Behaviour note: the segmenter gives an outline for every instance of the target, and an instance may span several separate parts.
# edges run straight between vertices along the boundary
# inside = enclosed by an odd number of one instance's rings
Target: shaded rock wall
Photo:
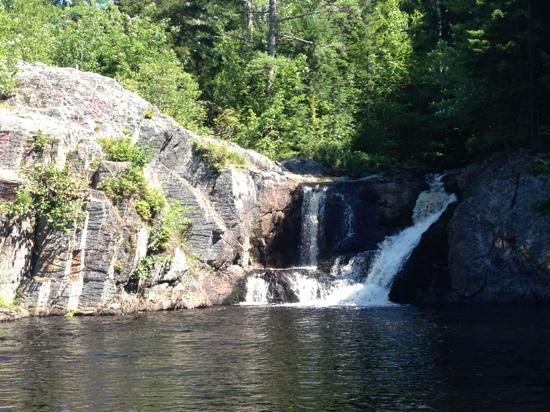
[[[539,207],[550,200],[550,175],[533,172],[533,165],[542,155],[531,155],[525,152],[494,155],[483,163],[450,172],[446,178],[447,189],[459,195],[459,203],[454,211],[428,230],[403,271],[394,282],[390,296],[397,301],[423,303],[456,302],[550,302],[550,215]]]

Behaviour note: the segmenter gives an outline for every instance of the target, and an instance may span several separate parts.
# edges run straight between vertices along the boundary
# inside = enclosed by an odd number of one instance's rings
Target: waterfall
[[[246,279],[246,295],[245,299],[244,304],[268,304],[268,284],[265,280],[260,277],[251,276]]]
[[[316,267],[318,263],[319,249],[319,234],[322,229],[324,203],[326,192],[326,186],[318,186],[312,187],[304,185],[303,190],[302,219],[300,257],[300,263],[305,266],[309,266]]]
[[[414,224],[393,235],[386,237],[378,246],[376,252],[364,252],[351,257],[344,265],[339,257],[328,275],[331,281],[320,281],[314,268],[292,272],[287,276],[288,284],[299,301],[296,305],[330,306],[341,305],[364,306],[375,306],[392,305],[388,297],[392,282],[419,243],[423,234],[437,221],[450,204],[457,200],[455,195],[446,193],[442,181],[443,175],[428,175],[426,179],[430,189],[419,193],[412,215]],[[304,201],[302,209],[302,239],[301,254],[303,264],[317,266],[319,233],[322,228],[322,214],[326,188],[316,187],[304,187]],[[246,304],[269,304],[268,282],[258,277],[248,277],[247,282]],[[351,223],[346,232],[352,233],[353,229]]]
[[[449,205],[456,201],[456,196],[445,192],[442,181],[443,175],[428,175],[429,190],[423,192],[418,196],[413,213],[413,225],[392,236],[388,237],[378,245],[378,249],[372,263],[365,281],[359,285],[345,285],[344,290],[337,290],[331,295],[327,297],[327,303],[336,304],[351,304],[365,306],[390,304],[388,297],[389,289],[394,278],[406,262],[414,249],[420,241],[423,234],[432,224],[436,222]],[[347,269],[353,274],[353,268]]]

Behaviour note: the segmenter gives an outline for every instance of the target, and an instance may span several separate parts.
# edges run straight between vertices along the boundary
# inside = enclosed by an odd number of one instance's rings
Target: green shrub
[[[14,76],[16,69],[14,65],[2,59],[2,54],[0,51],[0,100],[10,97],[12,95],[15,88],[15,81]]]
[[[148,108],[144,113],[144,118],[149,120],[153,118],[154,116],[154,112],[152,108]]]
[[[143,147],[133,145],[129,137],[119,138],[104,137],[100,139],[100,143],[106,155],[106,159],[110,161],[121,162],[127,161],[132,163],[133,166],[139,167],[143,167],[151,160],[152,154],[151,150]]]
[[[130,278],[135,281],[139,281],[148,279],[151,271],[156,264],[164,262],[169,259],[165,256],[154,255],[156,256],[147,256],[141,259],[136,267],[131,274]]]
[[[49,144],[51,140],[51,136],[48,135],[44,133],[40,130],[38,130],[34,138],[34,140],[32,144],[32,151],[38,154],[42,154],[47,145]]]
[[[233,166],[241,168],[247,167],[248,163],[245,157],[237,151],[232,149],[227,145],[222,143],[206,142],[200,142],[196,140],[192,144],[193,152],[204,160],[212,171],[217,174],[220,174],[223,170],[229,166]]]
[[[137,167],[128,167],[121,175],[107,178],[101,183],[100,188],[110,198],[116,203],[138,197],[144,192],[147,186],[147,183],[141,169]]]
[[[0,297],[0,308],[10,308],[14,306],[14,304],[13,302],[6,299],[2,297]]]
[[[25,184],[21,186],[17,192],[15,201],[7,207],[7,211],[10,216],[22,216],[30,214],[34,214],[39,218],[43,219],[49,227],[55,230],[68,230],[72,228],[75,222],[81,220],[84,215],[83,211],[86,185],[84,181],[70,174],[67,169],[60,169],[48,164],[40,164],[34,166],[31,171],[27,173]]]
[[[161,212],[163,208],[166,203],[166,199],[162,191],[157,189],[146,186],[145,190],[142,194],[140,199],[136,202],[135,207],[136,211],[145,222],[151,223]]]
[[[190,219],[186,217],[186,211],[179,201],[175,201],[170,203],[168,208],[157,226],[153,230],[149,238],[148,253],[153,254],[157,254],[165,252],[169,248],[171,241],[181,246],[183,246],[192,224]]]
[[[139,216],[146,222],[151,223],[160,213],[166,203],[165,195],[159,190],[149,186],[140,168],[133,166],[126,170],[119,176],[107,178],[100,186],[100,190],[103,190],[108,197],[115,203],[120,203],[125,200],[135,200],[134,207]]]
[[[114,272],[118,274],[122,273],[124,270],[124,265],[120,262],[116,262],[114,265]]]

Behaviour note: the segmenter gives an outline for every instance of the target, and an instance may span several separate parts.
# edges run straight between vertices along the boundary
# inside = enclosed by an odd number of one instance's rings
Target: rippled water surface
[[[354,309],[329,308],[323,309],[276,307],[225,307],[194,311],[150,314],[130,317],[60,318],[29,319],[0,325],[0,409],[31,410],[164,410],[168,409],[209,411],[364,410],[550,410],[550,310],[546,308],[493,307],[459,308],[434,311],[405,307]]]

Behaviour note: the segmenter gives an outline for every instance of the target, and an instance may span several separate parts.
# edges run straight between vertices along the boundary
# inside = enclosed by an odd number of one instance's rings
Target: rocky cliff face
[[[0,229],[0,296],[3,302],[16,301],[34,314],[121,312],[125,310],[185,308],[222,303],[249,263],[251,251],[267,245],[274,229],[292,200],[293,193],[304,178],[283,171],[277,164],[259,154],[226,144],[224,150],[236,153],[247,161],[244,167],[229,166],[216,169],[193,147],[193,143],[220,145],[209,139],[194,135],[154,109],[146,101],[122,88],[116,81],[94,74],[36,64],[22,64],[17,75],[17,93],[0,107],[0,202],[6,204],[12,201],[28,170],[37,164],[54,164],[68,169],[84,178],[86,185],[85,218],[69,231],[50,230],[44,222],[31,216],[23,218],[9,218],[7,214],[1,214]],[[162,190],[169,201],[181,201],[193,225],[184,249],[175,247],[162,265],[156,265],[138,293],[127,293],[134,269],[146,255],[151,227],[140,218],[131,205],[116,205],[99,189],[101,180],[121,172],[125,165],[107,161],[98,140],[105,136],[116,139],[129,136],[134,144],[151,148],[153,157],[144,172],[149,184]],[[38,136],[48,136],[48,143],[38,151],[35,147]]]
[[[414,252],[407,266],[394,283],[392,293],[394,300],[408,302],[550,302],[550,218],[548,204],[550,200],[550,176],[547,171],[536,170],[543,156],[520,152],[511,154],[497,154],[481,164],[450,172],[446,179],[447,189],[460,195],[460,203],[425,233],[420,244]]]

